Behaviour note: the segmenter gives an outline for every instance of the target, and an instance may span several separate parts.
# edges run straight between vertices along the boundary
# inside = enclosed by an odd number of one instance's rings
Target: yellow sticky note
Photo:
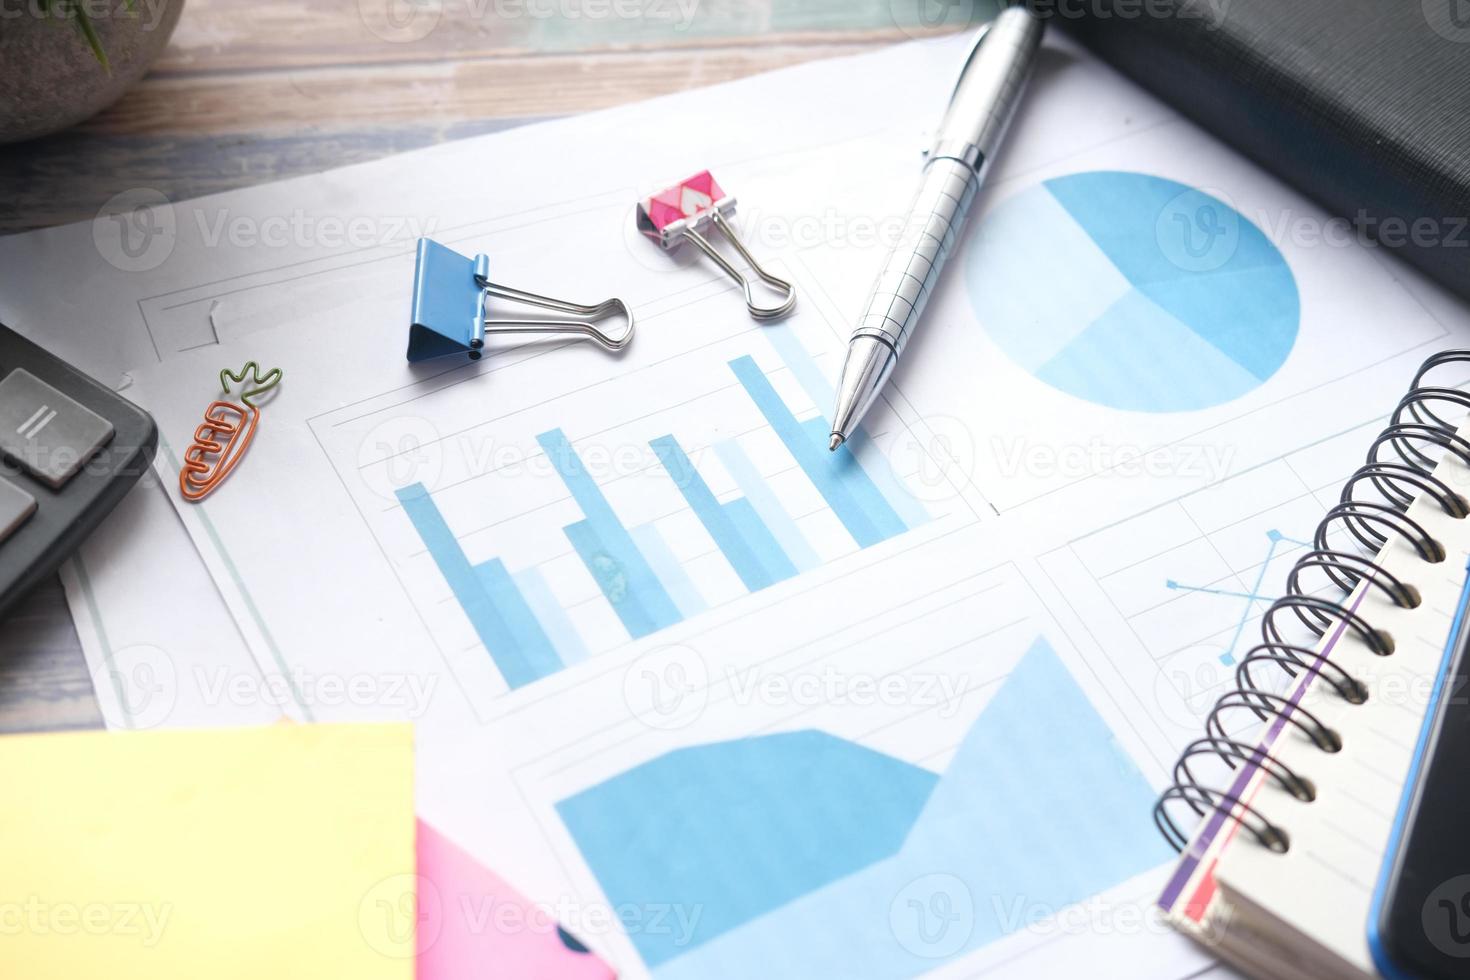
[[[411,727],[406,725],[283,725],[258,729],[29,735],[0,740],[0,975],[35,980],[107,977],[111,980],[296,980],[413,980],[415,836]]]

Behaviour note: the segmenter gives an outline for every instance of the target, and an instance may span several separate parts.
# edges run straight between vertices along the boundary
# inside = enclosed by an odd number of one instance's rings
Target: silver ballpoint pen
[[[838,387],[830,447],[835,452],[853,433],[891,375],[915,327],[959,235],[986,168],[1013,115],[1034,62],[1045,24],[1021,7],[1009,7],[979,35],[962,72],[928,160],[901,239],[890,254],[853,333]]]

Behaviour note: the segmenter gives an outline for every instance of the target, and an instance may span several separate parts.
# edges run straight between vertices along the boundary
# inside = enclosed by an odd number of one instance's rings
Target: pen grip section
[[[980,181],[975,171],[960,161],[948,158],[931,159],[903,230],[875,284],[853,337],[869,336],[881,340],[899,354],[907,342],[957,241]]]

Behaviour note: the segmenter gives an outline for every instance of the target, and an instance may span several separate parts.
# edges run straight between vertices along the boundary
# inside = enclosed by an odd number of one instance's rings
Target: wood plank
[[[0,185],[10,190],[0,197],[0,235],[93,219],[104,202],[124,190],[148,186],[176,202],[363,162],[448,141],[480,135],[532,121],[489,119],[451,125],[426,125],[337,130],[310,127],[288,134],[241,133],[218,136],[110,135],[75,131],[27,144],[27,154],[0,154]]]
[[[16,190],[0,199],[0,234],[88,219],[114,194],[140,185],[156,189],[176,201],[336,167],[587,109],[619,104],[819,58],[869,50],[885,42],[750,46],[659,53],[499,58],[464,62],[183,75],[151,75],[110,111],[72,131],[25,145],[25,152],[0,154],[0,183]]]
[[[450,62],[195,75],[154,74],[146,78],[111,109],[79,128],[82,132],[113,135],[239,133],[288,133],[308,126],[353,129],[365,126],[424,125],[448,126],[476,120],[547,117],[603,108],[738,78],[815,59],[873,50],[882,42],[830,44],[772,44],[753,48],[534,57],[519,56]]]
[[[54,578],[26,597],[0,625],[0,733],[103,727],[86,663],[66,606],[60,581]]]
[[[977,23],[989,14],[996,0],[938,5],[940,17],[934,17],[934,0],[315,0],[306,4],[297,0],[189,0],[172,44],[157,67],[163,73],[201,73],[310,67],[441,61],[492,56],[662,50],[744,44],[759,36],[761,43],[893,42]]]

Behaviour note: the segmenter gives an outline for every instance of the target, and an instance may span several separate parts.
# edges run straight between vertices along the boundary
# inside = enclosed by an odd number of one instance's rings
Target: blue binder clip
[[[621,351],[634,337],[634,319],[630,308],[619,298],[591,306],[566,302],[490,282],[488,257],[482,253],[471,259],[425,237],[418,242],[412,312],[407,358],[411,363],[451,355],[467,355],[470,360],[480,359],[487,333],[522,333],[570,335],[588,337],[609,351]],[[493,297],[570,315],[576,319],[504,319],[487,317],[486,307]],[[617,337],[604,332],[597,323],[614,315],[625,317],[626,329]]]

